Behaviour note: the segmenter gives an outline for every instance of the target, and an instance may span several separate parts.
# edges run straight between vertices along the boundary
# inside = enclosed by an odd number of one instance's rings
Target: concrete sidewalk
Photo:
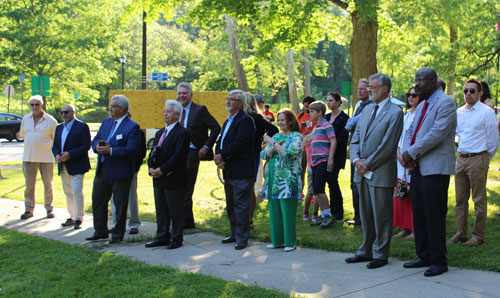
[[[163,247],[151,249],[144,248],[144,242],[125,243],[116,245],[107,245],[107,242],[92,244],[128,257],[154,265],[166,265],[180,270],[209,275],[224,279],[300,295],[320,297],[469,297],[500,297],[500,274],[486,271],[469,270],[450,267],[450,271],[440,276],[428,278],[423,276],[424,269],[404,269],[401,261],[391,258],[389,264],[379,269],[367,270],[366,263],[352,264],[345,264],[344,259],[352,254],[324,251],[299,247],[296,251],[285,253],[281,249],[273,250],[264,248],[268,243],[251,241],[247,250],[235,251],[233,244],[220,244],[223,237],[210,233],[185,234],[183,247],[175,250],[167,250]],[[70,228],[61,228],[60,224],[67,218],[67,211],[57,207],[54,211],[56,218],[47,220],[43,205],[36,205],[34,216],[27,220],[19,220],[20,215],[24,212],[24,202],[0,199],[0,226],[19,231],[78,245],[88,245],[84,238],[93,235],[92,216],[87,213],[81,231]],[[156,224],[143,221],[138,238],[155,235]],[[126,238],[132,237],[126,233]]]

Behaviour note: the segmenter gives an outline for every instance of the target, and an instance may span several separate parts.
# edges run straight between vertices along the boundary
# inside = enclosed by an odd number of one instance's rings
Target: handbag
[[[409,198],[410,196],[410,186],[408,182],[405,180],[407,180],[406,173],[406,168],[404,171],[403,179],[399,180],[396,186],[394,194],[394,198],[400,199],[401,200],[405,200]]]

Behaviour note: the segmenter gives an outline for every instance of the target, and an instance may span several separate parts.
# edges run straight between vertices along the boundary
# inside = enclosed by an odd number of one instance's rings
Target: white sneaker
[[[292,246],[294,247],[286,247],[284,248],[284,252],[290,252],[296,249],[296,246]]]
[[[265,247],[269,249],[283,248],[285,246],[275,246],[272,244],[270,244]]]

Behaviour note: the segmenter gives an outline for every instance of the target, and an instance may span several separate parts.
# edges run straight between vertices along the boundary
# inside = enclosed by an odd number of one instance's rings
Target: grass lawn
[[[500,272],[500,246],[498,245],[500,237],[500,217],[496,216],[500,209],[500,173],[495,170],[500,167],[500,156],[498,153],[491,163],[488,178],[488,204],[487,238],[485,244],[475,248],[465,247],[455,244],[448,244],[448,259],[451,266],[467,268],[488,270]],[[198,229],[225,235],[229,234],[229,224],[224,210],[225,206],[223,187],[217,178],[215,165],[211,162],[202,162],[199,171],[194,200],[194,213]],[[297,238],[300,246],[334,251],[355,252],[362,241],[361,228],[337,223],[328,229],[321,229],[302,222],[303,202],[297,211]],[[151,179],[147,174],[147,167],[142,166],[138,179],[138,186],[141,220],[155,221],[155,210],[152,183]],[[0,196],[11,199],[23,200],[24,180],[21,168],[1,171],[10,179],[0,181]],[[261,201],[257,207],[254,220],[255,228],[251,233],[251,238],[261,241],[270,242],[270,236],[267,207],[267,203]],[[391,247],[391,256],[407,260],[413,259],[415,255],[414,242],[406,239],[400,239],[394,238]],[[352,200],[349,181],[349,170],[340,171],[340,183],[344,199],[345,218],[349,219],[353,217]],[[455,214],[454,178],[450,182],[447,222],[447,239],[451,238],[456,231]],[[85,175],[84,193],[86,210],[91,212],[91,195],[94,170]],[[60,180],[56,174],[54,180],[54,205],[65,209],[66,205]],[[41,181],[37,183],[36,194],[38,203],[43,203],[43,186]],[[470,208],[469,227],[473,226],[473,205],[471,201]],[[95,158],[92,162],[95,169]],[[395,228],[394,233],[400,232]]]
[[[7,297],[289,297],[289,295],[275,291],[223,280],[205,275],[189,273],[165,267],[148,265],[142,262],[126,258],[110,252],[100,252],[89,248],[73,245],[0,228],[0,297]]]

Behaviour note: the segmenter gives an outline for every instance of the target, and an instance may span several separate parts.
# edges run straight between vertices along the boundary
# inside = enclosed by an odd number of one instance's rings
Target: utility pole
[[[143,34],[142,55],[142,90],[147,90],[147,30],[146,17],[146,13],[147,12],[143,11]]]

